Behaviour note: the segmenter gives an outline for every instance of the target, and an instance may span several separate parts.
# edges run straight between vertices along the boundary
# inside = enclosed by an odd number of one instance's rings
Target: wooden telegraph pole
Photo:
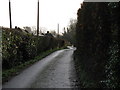
[[[57,27],[58,27],[58,39],[59,37],[59,23]]]
[[[10,25],[10,29],[12,29],[12,24],[11,13],[11,4],[10,0],[9,1],[9,13]]]
[[[37,36],[39,36],[39,0],[38,1],[38,7],[37,11],[38,9],[37,14]]]

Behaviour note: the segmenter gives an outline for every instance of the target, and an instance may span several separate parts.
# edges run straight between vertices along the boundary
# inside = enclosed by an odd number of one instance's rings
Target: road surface
[[[28,68],[26,69],[18,75],[13,78],[9,81],[4,84],[3,87],[4,88],[74,88],[75,84],[76,78],[75,72],[73,59],[72,57],[74,49],[72,48],[70,49],[66,49],[57,51],[48,56],[41,60],[37,62]]]

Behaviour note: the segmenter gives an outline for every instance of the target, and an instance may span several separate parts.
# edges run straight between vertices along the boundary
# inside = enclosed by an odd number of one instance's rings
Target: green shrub
[[[3,70],[6,69],[11,68],[18,65],[23,63],[33,58],[41,53],[45,51],[59,47],[63,47],[65,44],[64,40],[59,39],[50,37],[42,36],[40,36],[38,37],[28,33],[22,32],[20,28],[19,30],[17,29],[13,29],[11,30],[7,28],[2,28],[2,58],[3,60],[2,64]]]

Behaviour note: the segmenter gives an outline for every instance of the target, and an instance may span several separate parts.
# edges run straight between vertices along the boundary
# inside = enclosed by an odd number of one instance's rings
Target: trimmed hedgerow
[[[28,33],[23,32],[21,29],[14,29],[2,28],[2,66],[3,70],[6,69],[8,69],[21,64],[25,62],[30,60],[41,53],[45,51],[59,47],[63,47],[65,43],[65,41],[63,40],[51,37],[40,36],[38,37]]]

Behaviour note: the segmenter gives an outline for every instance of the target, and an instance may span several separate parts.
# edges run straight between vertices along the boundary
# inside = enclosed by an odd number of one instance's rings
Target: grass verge
[[[12,77],[20,73],[21,71],[30,66],[36,62],[47,56],[52,53],[58,50],[64,49],[67,47],[61,47],[63,48],[58,48],[52,49],[42,53],[34,58],[34,59],[28,61],[24,63],[14,67],[15,68],[13,68],[6,70],[2,71],[2,83],[4,83],[11,79]]]

